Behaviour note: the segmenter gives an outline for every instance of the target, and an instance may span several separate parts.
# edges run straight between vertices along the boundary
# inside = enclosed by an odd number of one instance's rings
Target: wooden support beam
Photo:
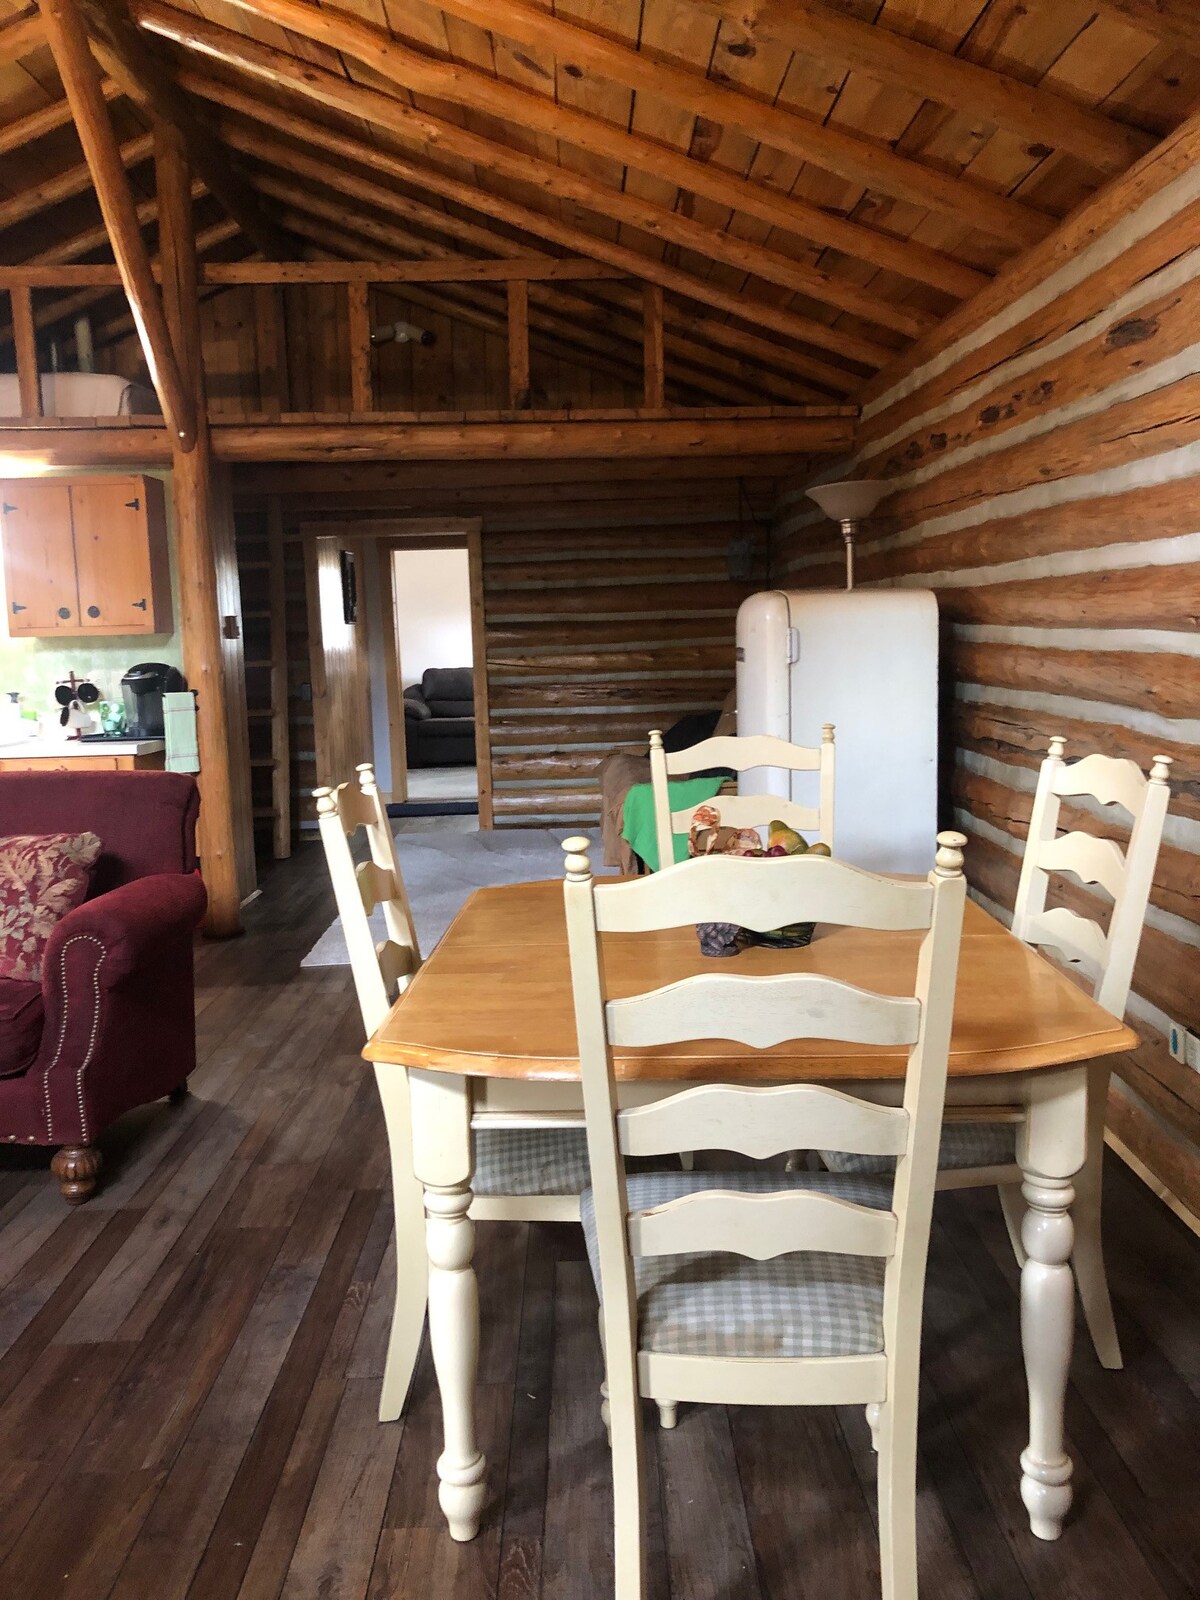
[[[25,417],[42,417],[43,409],[31,289],[27,288],[11,288],[10,298],[16,355],[21,415]]]
[[[289,408],[289,385],[285,317],[281,290],[273,285],[255,285],[253,295],[257,360],[261,404],[266,412],[277,415]]]
[[[411,283],[534,282],[565,282],[623,280],[627,273],[589,258],[559,258],[518,255],[500,260],[442,254],[430,260],[394,260],[252,261],[210,264],[200,272],[204,284],[289,283],[406,285]],[[492,237],[492,248],[502,242]]]
[[[69,102],[63,98],[0,127],[0,156],[21,148],[71,123],[72,119]],[[122,97],[123,90],[113,79],[105,77],[99,87],[105,99],[111,100]]]
[[[779,44],[795,49],[806,57],[827,60],[922,96],[976,119],[984,119],[1025,140],[1044,143],[1072,154],[1102,173],[1116,173],[1135,162],[1154,142],[1153,136],[1080,106],[1064,96],[930,46],[892,30],[888,23],[867,23],[816,0],[688,0],[695,8],[719,19],[731,33],[724,43]],[[495,10],[495,28],[508,35],[516,10],[528,15],[528,8],[511,0],[500,0]],[[477,0],[446,0],[446,10],[456,13]],[[772,144],[765,131],[757,135]],[[673,99],[670,88],[659,91]],[[570,59],[583,62],[578,51]]]
[[[273,124],[314,146],[345,159],[365,161],[376,173],[420,186],[577,253],[581,234],[575,226],[484,191],[478,185],[455,179],[399,156],[272,107],[270,113],[251,98],[209,79],[200,81],[200,92],[247,115],[270,116]],[[658,282],[677,294],[799,342],[815,337],[830,338],[830,329],[750,295],[731,292],[631,248],[591,235],[587,243],[592,254],[631,275]],[[310,66],[286,86],[357,116],[388,120],[389,131],[402,133],[407,128],[399,102]],[[848,393],[859,381],[856,375],[802,351],[780,346],[777,355],[797,372],[839,392]],[[338,168],[332,190],[387,210],[390,191]],[[221,45],[232,65],[243,65],[277,83],[280,74],[270,51],[263,58],[250,43],[235,38],[234,46]],[[327,183],[324,164],[284,146],[278,164],[293,173]],[[239,144],[244,136],[232,128],[227,137]]]
[[[89,163],[84,161],[51,178],[20,191],[0,203],[0,231],[94,187],[93,175]],[[119,166],[132,167],[149,158],[153,150],[153,136],[145,133],[127,141],[119,147]]]
[[[644,405],[648,408],[658,408],[664,406],[665,388],[664,362],[663,293],[661,285],[646,283],[643,290],[643,349]]]
[[[387,127],[423,151],[434,145],[493,171],[506,155],[504,148],[454,123],[375,90],[369,90],[270,47],[152,0],[134,0],[135,15],[144,28],[263,79]],[[964,299],[989,282],[987,275],[937,250],[879,232],[753,182],[737,179],[683,157],[690,180],[710,198],[791,233]],[[568,195],[550,186],[564,169],[513,153],[504,175],[514,171],[558,198],[577,198],[582,191],[573,187]],[[653,152],[655,176],[669,176],[659,169],[668,156],[664,146],[644,139],[643,160]],[[184,74],[180,79],[214,99],[213,85],[198,75]],[[490,211],[482,202],[489,197],[480,190],[472,209]],[[255,108],[260,121],[272,115],[260,103]],[[587,192],[603,191],[603,184],[583,185]]]
[[[1200,57],[1200,12],[1194,0],[1097,0],[1099,8],[1145,31],[1165,43]]]
[[[196,692],[201,799],[199,842],[201,868],[209,898],[205,929],[213,937],[227,937],[241,932],[239,875],[235,844],[232,757],[213,533],[213,465],[207,421],[202,348],[198,314],[198,283],[190,198],[191,178],[181,137],[175,129],[159,125],[156,135],[156,171],[165,308],[197,423],[188,449],[177,439],[173,449],[172,472],[180,619],[185,671],[190,688]]]
[[[189,96],[179,88],[166,65],[156,56],[124,7],[124,0],[92,0],[88,10],[100,35],[99,49],[114,79],[153,122],[163,122],[177,129],[187,148],[190,166],[259,251],[268,257],[285,259],[296,254],[295,242],[266,215],[251,186],[246,182],[196,110]]]
[[[407,92],[430,96],[569,143],[594,156],[615,161],[709,198],[717,198],[704,164],[665,145],[630,134],[601,119],[472,68],[461,61],[442,61],[423,55],[386,30],[345,14],[297,0],[230,0],[243,10],[331,49],[342,51]],[[1020,202],[918,162],[851,132],[787,115],[788,152],[842,178],[956,219],[970,214],[974,226],[1015,247],[1039,242],[1053,227],[1056,220]],[[644,88],[671,71],[661,62],[644,62],[652,74]],[[689,83],[692,95],[717,97],[718,85],[705,90]],[[554,19],[541,15],[542,40]],[[689,108],[703,109],[693,97]],[[752,187],[739,178],[737,187]],[[484,27],[500,26],[494,18]]]
[[[285,420],[270,424],[213,422],[213,450],[218,459],[233,462],[265,461],[472,460],[515,458],[530,460],[591,457],[694,456],[748,452],[793,456],[807,451],[836,455],[853,447],[853,417],[655,417],[606,422],[582,420],[541,421],[531,412],[526,420],[493,422],[451,421],[443,422],[291,423]]]
[[[16,61],[45,43],[45,31],[40,15],[36,9],[31,8],[0,29],[0,65],[6,65]]]
[[[354,414],[368,413],[375,409],[372,390],[372,365],[371,324],[369,306],[370,285],[366,282],[347,283],[348,333],[350,368],[350,410]]]
[[[290,742],[288,703],[287,598],[282,501],[278,495],[269,498],[267,513],[269,641],[270,655],[270,705],[272,828],[273,857],[278,860],[290,857],[292,850]],[[398,682],[394,693],[400,693]]]
[[[814,276],[839,286],[827,291],[813,284],[814,270],[781,253],[713,230],[682,214],[627,193],[620,193],[547,164],[547,188],[561,189],[579,202],[661,239],[665,237],[680,245],[752,276],[818,299],[833,299],[842,308],[883,327],[899,321],[904,326],[891,329],[911,337],[932,324],[930,316],[899,310],[897,316],[878,296],[820,274]],[[863,334],[788,312],[804,329],[805,341],[871,367],[883,366],[896,354],[895,348]],[[242,150],[252,145],[267,159],[294,172],[303,171],[307,161],[290,148],[233,126],[224,128],[227,142]],[[508,155],[500,162],[528,183],[524,156]],[[399,103],[380,93],[376,112],[390,117]],[[382,152],[369,146],[370,154],[361,156],[377,174],[385,158]],[[309,136],[329,147],[331,139],[313,131]],[[574,233],[574,251],[579,251],[579,233]],[[311,85],[313,68],[308,70],[304,82]],[[279,124],[279,112],[274,111],[271,122]],[[642,257],[642,275],[648,270]]]
[[[152,382],[170,432],[186,453],[195,441],[196,415],[193,399],[183,384],[157,288],[154,282],[118,146],[99,85],[99,74],[75,0],[41,0],[47,35],[73,116],[139,335]]]
[[[528,283],[523,280],[509,282],[507,289],[507,346],[509,405],[514,409],[528,409],[531,403],[530,388],[529,310]]]

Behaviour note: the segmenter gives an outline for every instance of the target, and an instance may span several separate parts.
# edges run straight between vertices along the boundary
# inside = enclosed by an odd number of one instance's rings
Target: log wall
[[[1163,1041],[1169,1017],[1200,1031],[1200,341],[1200,179],[1194,130],[1182,130],[943,327],[937,346],[928,344],[867,394],[855,461],[828,476],[883,476],[892,484],[857,559],[861,583],[930,586],[939,594],[944,636],[948,808],[970,837],[967,874],[985,904],[1011,910],[1037,769],[1051,734],[1064,733],[1069,757],[1097,750],[1134,759],[1144,770],[1159,751],[1173,757],[1172,801],[1131,1003],[1131,1020],[1146,1041],[1134,1055],[1120,1059],[1110,1122],[1135,1153],[1200,1211],[1200,1074],[1172,1060]],[[794,482],[781,495],[775,520],[776,564],[791,587],[840,583],[841,543]],[[1074,820],[1123,841],[1122,813],[1089,814]],[[1076,888],[1072,904],[1095,911],[1097,900]]]

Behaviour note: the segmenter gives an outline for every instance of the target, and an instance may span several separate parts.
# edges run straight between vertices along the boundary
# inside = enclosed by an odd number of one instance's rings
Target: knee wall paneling
[[[978,313],[953,318],[951,341],[880,377],[866,402],[852,475],[887,477],[894,485],[860,547],[857,573],[864,584],[930,586],[939,594],[948,677],[946,741],[955,761],[947,801],[971,839],[966,868],[977,892],[1006,911],[1012,906],[1037,766],[1053,733],[1066,735],[1068,756],[1096,749],[1133,758],[1144,769],[1158,751],[1174,757],[1171,806],[1134,985],[1130,1019],[1146,1041],[1120,1071],[1120,1134],[1153,1171],[1178,1176],[1183,1148],[1199,1185],[1200,1077],[1171,1060],[1162,1036],[1167,1017],[1200,1029],[1200,346],[1194,336],[1200,301],[1200,189],[1196,166],[1148,159],[1124,207],[1101,195],[1047,242],[1045,272],[1032,260],[1013,273],[1010,295],[990,288]],[[841,543],[794,482],[778,496],[774,527],[776,581],[799,587],[840,581]],[[1120,812],[1077,813],[1072,820],[1122,841],[1128,836]],[[1084,892],[1067,884],[1062,893],[1074,904]]]

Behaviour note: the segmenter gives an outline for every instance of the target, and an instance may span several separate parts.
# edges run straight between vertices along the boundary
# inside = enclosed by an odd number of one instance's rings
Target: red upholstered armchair
[[[92,832],[102,840],[102,852],[93,870],[89,897],[57,923],[45,950],[41,984],[0,978],[0,1144],[59,1146],[52,1165],[66,1200],[79,1204],[93,1192],[102,1161],[94,1140],[121,1113],[164,1096],[181,1097],[196,1059],[192,937],[206,906],[205,890],[196,871],[195,832],[200,798],[194,779],[179,774],[130,772],[34,773],[0,775],[0,835]]]

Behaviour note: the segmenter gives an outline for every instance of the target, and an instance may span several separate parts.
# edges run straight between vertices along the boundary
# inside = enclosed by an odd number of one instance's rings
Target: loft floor
[[[576,1229],[481,1224],[478,1255],[484,1316],[480,1417],[493,1509],[472,1546],[452,1545],[436,1503],[434,1469],[441,1434],[430,1362],[423,1357],[405,1423],[381,1427],[374,1419],[391,1290],[386,1149],[372,1081],[358,1059],[359,1025],[347,969],[298,970],[301,957],[334,915],[317,847],[308,844],[268,874],[244,939],[199,951],[200,1061],[188,1103],[134,1114],[106,1140],[108,1185],[88,1207],[67,1211],[40,1155],[0,1154],[0,1594],[50,1600],[602,1600],[610,1596],[608,1467],[599,1415],[595,1298]],[[1056,1546],[1031,1540],[1016,1490],[1025,1414],[1012,1259],[992,1195],[938,1197],[927,1299],[919,1509],[923,1600],[1058,1600],[1120,1593],[1132,1600],[1183,1600],[1200,1590],[1200,1534],[1193,1491],[1200,1465],[1200,1243],[1115,1161],[1107,1186],[1108,1260],[1128,1369],[1105,1375],[1081,1340],[1067,1409],[1078,1496],[1068,1531]],[[873,1456],[860,1411],[689,1408],[672,1435],[649,1427],[653,1600],[876,1600]]]

